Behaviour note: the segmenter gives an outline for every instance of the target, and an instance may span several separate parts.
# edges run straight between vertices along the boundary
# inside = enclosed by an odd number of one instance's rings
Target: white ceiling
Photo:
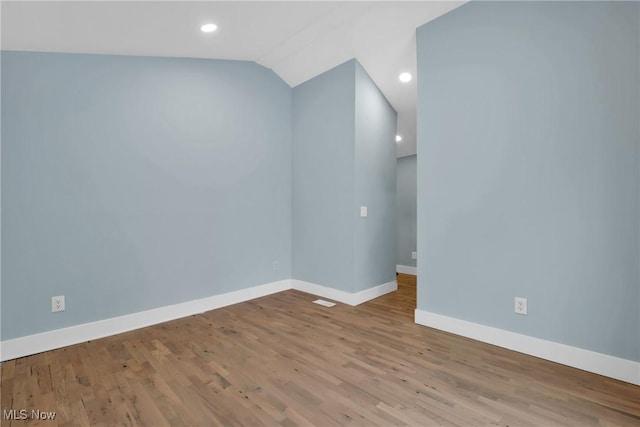
[[[398,157],[416,154],[416,65],[415,28],[461,5],[462,1],[384,1],[374,2],[352,1],[291,1],[287,2],[265,1],[213,1],[201,2],[179,1],[67,1],[3,1],[1,5],[1,46],[3,50],[19,50],[247,60],[256,62],[274,71],[292,87],[304,82],[355,56],[379,87],[398,113],[398,132],[404,139],[397,146]],[[216,23],[219,30],[210,34],[201,33],[199,27],[206,22]],[[399,83],[398,75],[406,70],[415,77],[409,84]]]

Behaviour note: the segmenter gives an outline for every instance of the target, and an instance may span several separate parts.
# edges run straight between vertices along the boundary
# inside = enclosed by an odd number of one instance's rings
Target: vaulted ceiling
[[[5,1],[1,2],[1,44],[3,50],[19,50],[226,59],[254,61],[274,71],[293,88],[351,58],[357,58],[398,113],[398,133],[404,138],[397,145],[398,157],[416,153],[416,61],[415,28],[459,6],[465,2],[384,1],[378,2],[344,1],[292,1],[286,2],[264,1],[217,1],[201,2],[179,1],[116,1],[104,2],[94,1]],[[219,30],[208,34],[200,31],[200,25],[210,22],[217,24]],[[415,78],[408,83],[401,83],[397,76],[402,72],[410,72]]]

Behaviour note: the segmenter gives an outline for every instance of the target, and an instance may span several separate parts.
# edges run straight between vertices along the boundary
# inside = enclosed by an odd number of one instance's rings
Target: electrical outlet
[[[515,305],[514,310],[516,314],[527,315],[527,299],[525,298],[519,297],[515,297],[514,299]]]
[[[54,296],[52,297],[51,298],[51,311],[54,312],[58,312],[65,311],[65,296]]]
[[[368,211],[367,206],[361,206],[360,209],[360,217],[367,217],[368,215]]]
[[[279,262],[280,261],[277,260],[273,261],[273,269],[274,271],[278,271],[279,269]]]
[[[417,260],[417,253],[416,251],[412,251],[411,255],[411,259],[415,260],[416,258]]]

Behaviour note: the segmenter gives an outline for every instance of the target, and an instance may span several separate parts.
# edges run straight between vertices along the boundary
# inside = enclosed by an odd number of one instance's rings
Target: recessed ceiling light
[[[402,141],[402,137],[400,135],[396,135],[395,140],[397,141],[395,142],[399,142]]]
[[[210,24],[205,24],[201,26],[201,31],[207,33],[213,32],[217,30],[217,25],[212,23],[208,23]]]
[[[404,72],[399,75],[399,80],[404,83],[410,82],[412,78],[411,74],[407,72]]]

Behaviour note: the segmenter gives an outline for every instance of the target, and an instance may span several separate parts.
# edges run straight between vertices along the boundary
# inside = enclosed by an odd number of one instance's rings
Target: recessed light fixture
[[[407,72],[404,72],[399,75],[399,80],[404,83],[410,82],[412,78],[411,74]]]
[[[399,142],[402,141],[402,137],[400,135],[396,135],[395,140],[397,141],[395,142]]]
[[[217,29],[217,25],[212,23],[208,23],[201,26],[201,31],[206,33],[210,33],[216,31]]]

